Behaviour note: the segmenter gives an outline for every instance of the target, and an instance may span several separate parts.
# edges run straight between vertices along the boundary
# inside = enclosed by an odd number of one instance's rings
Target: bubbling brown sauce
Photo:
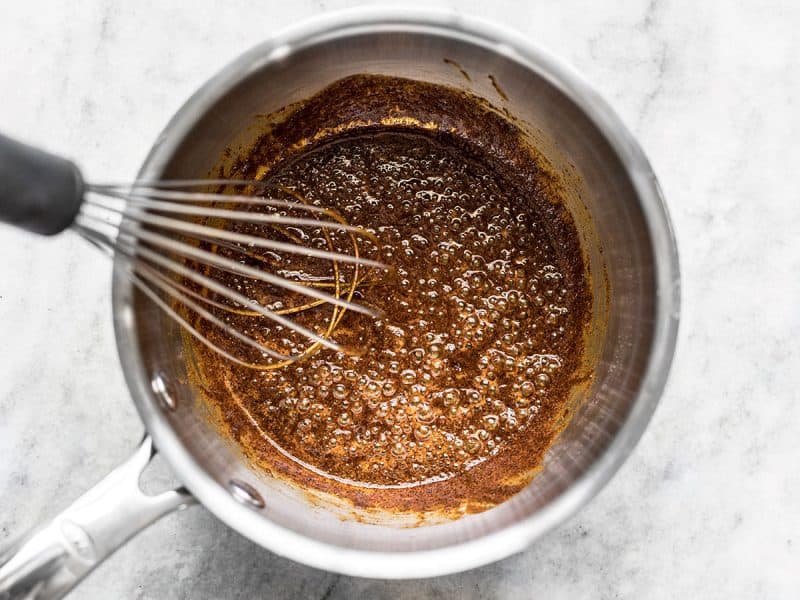
[[[392,266],[393,273],[359,287],[355,300],[383,311],[381,319],[347,312],[335,332],[336,341],[366,349],[359,357],[323,350],[308,359],[276,370],[258,372],[234,364],[190,341],[208,402],[217,409],[220,423],[252,460],[274,475],[354,501],[355,505],[394,510],[482,510],[507,498],[528,482],[556,434],[579,374],[591,301],[577,231],[540,159],[522,146],[520,134],[513,125],[472,98],[448,88],[398,79],[362,75],[333,85],[295,111],[238,160],[228,176],[258,176],[280,188],[292,190],[310,204],[330,208],[376,236],[378,244],[363,239],[359,251]],[[280,326],[225,314],[226,319],[284,351],[298,351],[305,342]],[[279,274],[318,281],[331,276],[330,263],[297,255],[274,257]],[[227,276],[228,282],[266,305],[281,308],[299,300],[291,294]],[[264,234],[324,247],[321,230],[310,228]],[[299,323],[320,330],[330,315],[330,307],[321,306],[292,315]],[[347,235],[332,234],[336,249],[348,249]],[[428,96],[446,104],[444,114],[425,100]],[[309,136],[309,119],[319,130],[325,135]],[[473,130],[495,138],[475,142]],[[220,333],[206,326],[209,337],[222,340]],[[255,233],[254,226],[234,225],[240,231]],[[359,125],[352,125],[354,103]],[[337,118],[336,105],[347,107]]]

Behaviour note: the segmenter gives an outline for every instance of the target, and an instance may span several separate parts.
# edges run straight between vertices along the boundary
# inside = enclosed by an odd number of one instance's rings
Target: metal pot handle
[[[175,510],[185,508],[196,501],[184,487],[151,496],[144,493],[139,486],[140,475],[156,453],[151,438],[146,434],[133,455],[51,521],[34,529],[0,554],[0,600],[43,599],[61,598],[95,567],[133,536],[161,517]]]

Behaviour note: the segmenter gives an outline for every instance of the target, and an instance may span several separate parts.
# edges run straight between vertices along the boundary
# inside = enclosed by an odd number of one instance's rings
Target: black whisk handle
[[[72,224],[82,203],[84,191],[84,181],[78,168],[73,162],[11,139],[0,134],[0,221],[43,235],[51,235],[61,232]]]

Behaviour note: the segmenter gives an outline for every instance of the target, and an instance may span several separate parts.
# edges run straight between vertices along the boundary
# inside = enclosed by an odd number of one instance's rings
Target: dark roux
[[[384,311],[380,320],[348,311],[333,334],[337,341],[366,349],[360,357],[323,350],[306,360],[275,370],[259,372],[235,365],[197,345],[193,349],[207,400],[217,408],[221,425],[238,441],[247,456],[273,474],[354,501],[357,505],[398,510],[480,510],[506,499],[529,480],[556,433],[570,393],[581,374],[584,332],[592,303],[576,229],[542,160],[524,146],[517,129],[479,101],[450,89],[406,80],[364,76],[341,81],[302,105],[245,154],[227,176],[254,176],[295,191],[311,204],[335,209],[349,222],[375,234],[378,244],[360,238],[358,250],[391,266],[394,272],[377,281],[368,278],[353,299]],[[281,351],[298,351],[304,341],[283,328],[246,317],[220,315]],[[306,257],[272,256],[274,270],[291,278],[331,280],[331,264]],[[302,302],[299,297],[227,275],[217,275],[266,305],[279,308]],[[325,247],[327,241],[317,228],[265,232],[237,224],[239,230]],[[302,324],[323,331],[332,309],[323,305],[292,316]],[[330,242],[339,250],[352,252],[350,237],[339,233]],[[231,341],[201,322],[209,336],[230,348]],[[340,279],[353,280],[353,268],[341,266]]]

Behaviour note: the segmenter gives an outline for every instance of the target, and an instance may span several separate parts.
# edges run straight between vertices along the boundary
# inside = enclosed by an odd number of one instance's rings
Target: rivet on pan
[[[228,485],[229,490],[234,498],[243,504],[258,508],[264,508],[265,503],[261,495],[257,492],[255,488],[249,484],[237,479],[231,479]]]
[[[160,372],[157,372],[153,377],[151,381],[151,388],[164,408],[171,411],[176,409],[176,402],[174,394],[164,375]]]

